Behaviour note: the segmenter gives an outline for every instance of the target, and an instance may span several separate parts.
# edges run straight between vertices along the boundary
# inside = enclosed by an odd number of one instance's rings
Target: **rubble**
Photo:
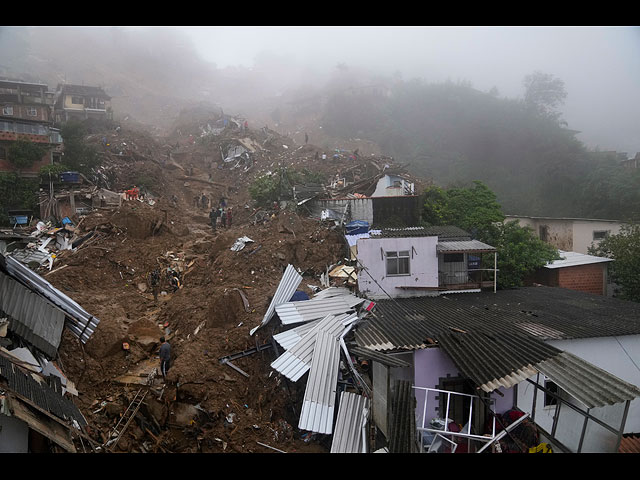
[[[277,325],[261,324],[271,300],[288,265],[295,266],[300,288],[311,296],[328,284],[351,285],[352,267],[342,263],[349,250],[340,231],[307,216],[304,200],[317,195],[334,195],[387,164],[390,159],[327,158],[326,162],[318,161],[323,151],[311,145],[299,146],[267,128],[244,130],[243,123],[227,118],[227,129],[218,124],[220,117],[190,123],[184,120],[163,138],[126,127],[89,136],[86,141],[99,147],[104,164],[79,190],[54,189],[58,210],[50,205],[40,224],[27,227],[21,237],[2,240],[17,260],[20,252],[41,252],[47,259],[30,262],[32,268],[101,321],[92,338],[79,350],[78,342],[64,330],[58,353],[66,377],[80,394],[74,400],[89,422],[86,433],[101,451],[138,452],[329,452],[330,440],[324,435],[312,436],[297,428],[305,385],[291,384],[269,365],[277,358],[272,337]],[[326,188],[303,184],[290,191],[293,204],[276,209],[256,209],[246,187],[256,178],[279,167],[310,168],[326,177]],[[204,193],[214,207],[222,197],[234,211],[233,226],[212,231],[207,211],[193,202]],[[165,383],[155,374],[159,364],[157,349],[162,335],[172,344],[173,361]],[[117,423],[121,421],[141,387],[149,392],[119,434],[119,441],[110,443]],[[78,193],[91,196],[90,208],[62,209],[60,201]],[[154,301],[148,274],[157,268],[161,273],[158,299]],[[127,200],[125,191],[137,185],[141,196]],[[341,181],[332,181],[337,171]]]

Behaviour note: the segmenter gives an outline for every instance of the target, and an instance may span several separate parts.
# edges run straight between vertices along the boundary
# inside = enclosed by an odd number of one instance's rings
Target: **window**
[[[84,104],[83,99],[82,97],[78,96],[72,96],[72,103],[75,104]]]
[[[7,156],[5,147],[0,146],[0,160],[7,160]]]
[[[593,240],[601,240],[605,238],[610,232],[609,230],[605,230],[603,231],[593,231]]]
[[[410,275],[409,260],[410,256],[408,251],[385,251],[386,257],[386,272],[388,276],[401,275]]]
[[[37,116],[38,113],[36,108],[34,107],[28,107],[27,110],[27,115],[30,116]]]
[[[464,254],[462,253],[452,253],[450,254],[444,254],[443,257],[443,261],[446,263],[457,263],[464,262]]]
[[[3,107],[3,115],[13,115],[13,107],[11,106],[7,106]]]
[[[548,390],[551,394],[544,391],[544,407],[555,406],[557,403],[557,397],[559,393],[559,389],[556,383],[550,380],[546,379],[544,384],[544,388]]]

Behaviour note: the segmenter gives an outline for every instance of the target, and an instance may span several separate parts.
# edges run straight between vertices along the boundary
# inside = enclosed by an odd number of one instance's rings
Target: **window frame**
[[[411,276],[411,250],[401,250],[389,251],[385,250],[385,274],[390,277],[407,276]],[[389,266],[390,262],[394,262],[396,267],[396,273],[390,273]],[[400,267],[406,265],[406,272]],[[401,260],[407,260],[402,262]]]
[[[600,241],[604,239],[610,234],[610,230],[594,230],[592,233],[592,240],[595,241]],[[596,234],[603,234],[602,237],[596,237]]]
[[[9,105],[5,106],[3,106],[2,110],[2,114],[5,116],[14,116],[14,110],[13,106]]]

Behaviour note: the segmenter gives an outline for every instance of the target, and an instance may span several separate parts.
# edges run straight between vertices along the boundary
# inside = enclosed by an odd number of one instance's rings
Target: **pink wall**
[[[414,383],[415,387],[433,388],[437,389],[441,378],[449,376],[454,377],[460,375],[459,371],[448,355],[439,348],[428,348],[415,351],[414,356],[414,366],[415,376]],[[499,391],[503,396],[496,394],[492,394],[491,398],[495,400],[494,407],[497,413],[503,413],[513,407],[514,403],[514,388],[506,389],[501,387]],[[441,416],[435,410],[438,404],[434,397],[434,393],[431,393],[427,403],[426,417],[427,421],[435,417]],[[416,389],[416,395],[417,407],[416,416],[420,425],[422,421],[424,402],[424,392]]]
[[[366,267],[367,271],[360,270],[358,274],[358,288],[361,293],[372,299],[388,298],[387,293],[393,297],[425,296],[429,294],[429,290],[419,289],[408,289],[396,288],[401,286],[422,287],[438,287],[438,260],[436,251],[437,235],[427,237],[389,238],[365,238],[357,240],[357,256],[360,263]],[[385,251],[401,251],[408,250],[411,256],[410,263],[410,275],[400,276],[386,276],[386,260],[380,252]]]

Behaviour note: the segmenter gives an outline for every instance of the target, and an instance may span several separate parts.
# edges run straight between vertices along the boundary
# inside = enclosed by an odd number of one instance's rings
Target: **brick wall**
[[[593,264],[560,268],[558,270],[558,282],[557,286],[559,287],[595,294],[604,295],[604,269],[607,264],[599,263]]]

